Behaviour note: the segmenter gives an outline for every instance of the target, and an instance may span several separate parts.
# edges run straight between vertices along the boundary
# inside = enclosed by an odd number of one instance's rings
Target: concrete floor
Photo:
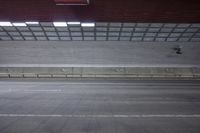
[[[4,81],[0,81],[0,133],[200,133],[200,82],[196,81],[96,81],[53,81],[55,80],[45,81],[17,80]]]

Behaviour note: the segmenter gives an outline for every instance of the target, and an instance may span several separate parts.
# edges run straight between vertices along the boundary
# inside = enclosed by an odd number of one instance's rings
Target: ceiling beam
[[[54,0],[56,3],[56,5],[88,5],[89,4],[89,0]]]

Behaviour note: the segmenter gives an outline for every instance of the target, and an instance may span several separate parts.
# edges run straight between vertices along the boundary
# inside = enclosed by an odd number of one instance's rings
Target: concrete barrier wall
[[[28,67],[26,68],[12,67],[8,68],[0,68],[0,78],[66,78],[77,77],[82,78],[86,77],[91,78],[112,78],[116,77],[123,78],[135,78],[139,77],[156,78],[189,78],[198,79],[200,76],[200,68],[169,68],[149,67],[114,67],[72,67],[52,68],[39,68],[41,67],[35,68]]]
[[[0,43],[0,67],[200,67],[200,47],[199,43],[180,43],[170,42],[166,43],[162,42],[145,42],[141,43],[135,42],[126,42],[120,41],[104,42],[92,41],[78,42],[46,41],[31,42],[27,41],[16,41],[12,42],[6,41]],[[182,54],[177,54],[174,48],[181,47]]]

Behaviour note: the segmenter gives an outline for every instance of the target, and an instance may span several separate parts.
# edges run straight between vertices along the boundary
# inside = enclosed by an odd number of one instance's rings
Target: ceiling
[[[86,6],[59,6],[55,4],[54,0],[0,0],[0,21],[26,21],[30,20],[39,21],[47,21],[51,22],[60,20],[61,21],[78,21],[109,22],[147,22],[151,23],[155,22],[180,23],[195,23],[200,22],[200,0],[90,0],[90,5]]]
[[[53,22],[42,22],[35,24],[29,24],[24,25],[16,26],[16,23],[12,23],[15,25],[9,26],[0,26],[0,40],[3,41],[44,41],[59,41],[57,40],[64,41],[133,41],[142,42],[140,41],[147,42],[200,42],[200,24],[178,23],[120,23],[111,23],[107,22],[101,23],[100,22],[94,23],[89,23],[95,25],[91,25],[84,27],[86,26],[82,25],[87,23],[72,24],[68,23],[64,27],[55,26]]]

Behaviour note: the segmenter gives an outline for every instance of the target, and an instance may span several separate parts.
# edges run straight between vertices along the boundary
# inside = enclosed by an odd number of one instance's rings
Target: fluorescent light
[[[81,26],[84,27],[95,27],[95,23],[82,23]]]
[[[0,22],[0,26],[13,26],[11,22]]]
[[[30,22],[25,22],[26,24],[35,25],[36,23],[36,25],[40,23],[38,22],[28,21]]]
[[[67,27],[67,23],[65,22],[53,22],[54,26],[57,27]]]
[[[26,23],[13,23],[14,26],[27,26]]]
[[[68,22],[69,25],[80,25],[80,22]]]

